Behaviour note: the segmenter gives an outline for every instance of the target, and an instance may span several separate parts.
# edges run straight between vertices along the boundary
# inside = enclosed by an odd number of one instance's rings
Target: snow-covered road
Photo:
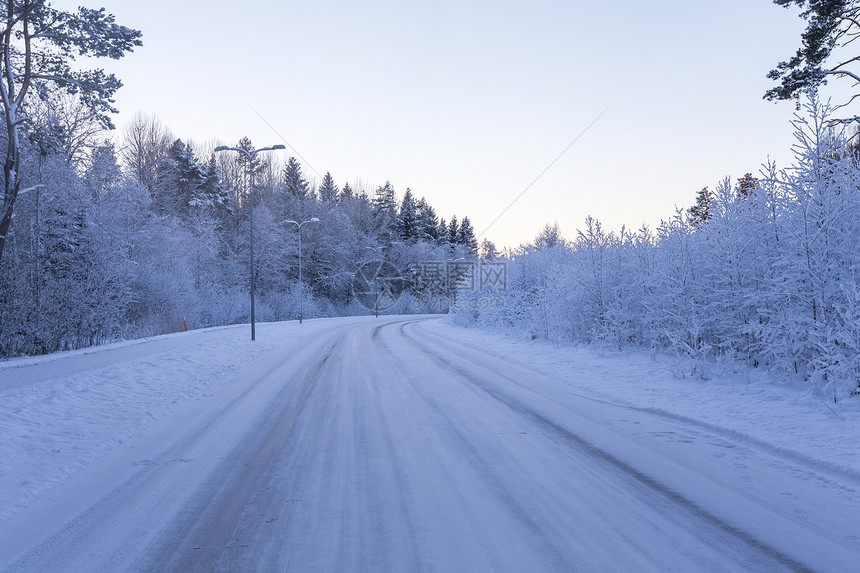
[[[706,423],[588,396],[493,349],[463,343],[461,331],[428,317],[383,317],[307,322],[300,331],[296,325],[261,325],[258,345],[240,344],[252,357],[214,370],[211,381],[164,415],[154,412],[152,421],[9,511],[0,526],[0,569],[14,571],[688,571],[855,570],[860,560],[860,479],[761,443],[752,443]],[[39,389],[61,371],[83,376],[94,368],[145,371],[168,365],[206,338],[209,352],[246,331],[227,329],[150,343],[9,369],[0,386],[11,402],[41,391],[41,403],[56,399],[57,390]],[[19,467],[8,463],[0,474],[0,494],[17,484]],[[2,427],[11,437],[14,421]]]

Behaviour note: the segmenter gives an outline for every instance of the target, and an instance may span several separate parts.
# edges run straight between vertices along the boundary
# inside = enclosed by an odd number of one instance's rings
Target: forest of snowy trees
[[[860,157],[856,139],[849,140],[828,120],[829,109],[812,100],[796,118],[796,164],[782,170],[767,164],[758,178],[748,174],[733,184],[728,178],[711,190],[701,191],[693,208],[678,211],[653,230],[607,232],[598,221],[588,218],[573,240],[564,240],[557,226],[547,226],[533,243],[519,248],[508,259],[507,304],[484,310],[457,310],[458,322],[505,328],[537,338],[601,344],[617,348],[636,346],[671,352],[681,358],[681,374],[705,377],[715,363],[725,366],[741,364],[769,368],[785,379],[804,380],[835,402],[857,391],[860,373]]]
[[[157,118],[139,115],[123,129],[116,145],[110,142],[73,97],[59,96],[41,108],[22,140],[21,187],[4,254],[0,290],[0,356],[46,353],[125,338],[249,321],[248,164],[236,153],[213,153],[214,145],[194,147],[173,136]],[[257,320],[295,319],[299,308],[298,233],[287,221],[320,218],[320,223],[302,227],[304,316],[329,316],[369,312],[354,301],[350,281],[362,261],[385,259],[404,269],[414,260],[447,260],[472,256],[477,247],[469,218],[441,220],[426,199],[415,197],[408,188],[399,197],[390,182],[372,189],[360,184],[337,184],[328,172],[318,182],[306,175],[295,157],[279,163],[276,153],[255,157],[254,206]],[[237,146],[253,151],[253,143],[244,138]],[[410,311],[406,304],[394,310]]]

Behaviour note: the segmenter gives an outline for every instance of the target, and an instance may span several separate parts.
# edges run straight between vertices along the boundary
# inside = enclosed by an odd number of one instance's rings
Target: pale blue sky
[[[486,233],[496,244],[513,246],[532,239],[544,224],[558,221],[569,237],[590,213],[610,228],[654,226],[677,206],[688,206],[701,186],[713,186],[723,177],[755,172],[769,156],[784,165],[790,157],[792,104],[763,102],[767,71],[795,51],[803,21],[767,0],[674,0],[595,2],[530,1],[342,2],[238,2],[149,0],[105,2],[121,23],[144,31],[144,47],[111,67],[126,83],[117,98],[120,126],[138,110],[158,115],[179,138],[233,143],[246,134],[260,147],[281,140],[253,111],[259,112],[318,172],[330,171],[339,184],[361,180],[372,186],[390,180],[400,194],[408,187],[431,202],[443,217],[469,215],[480,233],[601,111],[609,110],[519,202]]]

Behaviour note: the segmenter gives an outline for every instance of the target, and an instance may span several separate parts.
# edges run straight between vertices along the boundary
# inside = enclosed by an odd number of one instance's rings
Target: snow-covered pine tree
[[[447,227],[445,237],[447,243],[452,249],[458,244],[459,232],[459,222],[456,215],[453,215]]]
[[[435,244],[439,238],[439,221],[434,208],[427,202],[426,198],[422,197],[416,204],[418,215],[418,233],[420,240],[427,241]]]
[[[201,167],[194,156],[192,149],[179,138],[173,142],[167,156],[159,163],[158,176],[154,185],[153,205],[162,214],[186,215],[189,207],[196,191],[204,181],[204,175]]]
[[[495,260],[499,255],[498,251],[494,243],[490,239],[486,238],[481,241],[479,249],[479,258],[489,260]]]
[[[91,155],[85,178],[96,200],[109,194],[121,183],[122,173],[118,164],[114,144],[109,140],[105,140],[102,144],[95,147]]]
[[[474,229],[471,224],[469,217],[465,216],[461,222],[458,230],[456,239],[458,244],[466,248],[469,255],[473,256],[477,254],[478,244]]]
[[[319,199],[324,202],[331,202],[337,199],[339,191],[329,171],[326,173],[318,189]]]
[[[534,242],[534,246],[537,250],[550,249],[564,244],[564,241],[559,224],[557,222],[552,225],[546,224],[537,237]]]
[[[419,239],[419,218],[415,200],[410,189],[407,188],[400,205],[397,220],[396,227],[398,235],[401,241],[407,242]]]
[[[289,157],[287,165],[284,170],[283,177],[287,193],[301,200],[308,198],[311,194],[309,185],[302,173],[301,166],[296,157]]]
[[[189,202],[189,206],[195,208],[201,208],[212,211],[216,213],[222,213],[230,210],[230,199],[229,192],[221,182],[219,171],[215,154],[213,153],[209,161],[206,165],[201,167],[202,182],[193,190],[191,198]]]
[[[371,202],[375,233],[381,243],[386,244],[390,244],[396,231],[397,207],[394,188],[388,180],[383,186],[378,187]]]

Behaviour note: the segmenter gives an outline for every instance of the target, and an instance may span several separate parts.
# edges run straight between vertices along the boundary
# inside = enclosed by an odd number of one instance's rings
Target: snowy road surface
[[[148,405],[149,420],[101,451],[75,453],[87,461],[26,496],[27,464],[46,463],[47,454],[0,466],[5,507],[0,526],[0,571],[396,571],[856,571],[860,562],[860,479],[760,443],[750,443],[710,425],[581,395],[548,376],[485,348],[462,344],[460,330],[423,317],[382,317],[261,325],[256,346],[246,340],[246,329],[223,329],[0,370],[0,392],[6,402],[59,415],[68,394],[69,421],[133,372],[148,378],[137,385],[162,384],[154,373],[163,368],[174,376],[201,377],[202,361],[189,372],[176,365],[202,354],[217,365],[191,393],[163,413]],[[22,408],[0,411],[2,427],[13,443],[44,442],[52,430],[30,423]],[[67,435],[54,450],[59,457],[73,444]],[[234,359],[227,345],[251,357]],[[71,381],[51,383],[63,371]]]

